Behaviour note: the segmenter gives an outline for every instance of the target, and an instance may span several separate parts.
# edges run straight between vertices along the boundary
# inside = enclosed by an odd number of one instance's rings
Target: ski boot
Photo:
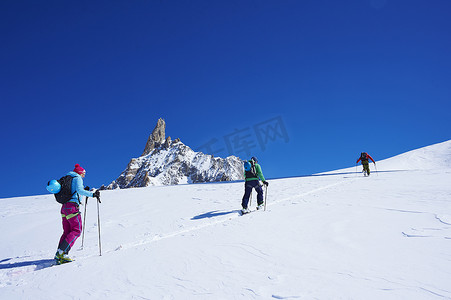
[[[57,265],[58,265],[71,262],[73,261],[65,252],[59,249],[58,250],[55,255],[54,259],[55,259]]]
[[[243,215],[249,213],[250,213],[250,209],[246,208],[244,208],[241,210],[241,214]]]

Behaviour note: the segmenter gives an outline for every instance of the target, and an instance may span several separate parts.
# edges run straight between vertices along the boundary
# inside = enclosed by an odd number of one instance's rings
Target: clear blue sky
[[[1,147],[0,198],[46,193],[45,186],[48,180],[61,177],[78,163],[88,171],[84,184],[94,187],[109,183],[120,175],[131,158],[139,156],[158,118],[163,117],[167,123],[167,134],[195,149],[214,141],[210,149],[247,158],[248,154],[226,141],[247,142],[252,154],[258,157],[267,178],[303,175],[352,166],[361,151],[367,151],[377,160],[427,145],[451,139],[451,1],[385,0],[328,1],[322,0],[290,1],[241,0],[221,1],[171,1],[167,0],[103,1],[0,1],[0,49]],[[271,127],[276,135],[261,142],[256,133],[271,133]]]

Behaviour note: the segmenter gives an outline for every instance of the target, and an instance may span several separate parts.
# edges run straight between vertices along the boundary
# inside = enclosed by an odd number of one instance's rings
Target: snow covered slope
[[[88,202],[84,246],[81,250],[81,237],[70,254],[77,261],[61,266],[50,266],[61,232],[59,206],[51,195],[17,198],[0,199],[0,299],[451,299],[451,184],[451,166],[445,164],[432,170],[429,162],[449,159],[450,142],[419,149],[408,161],[421,155],[428,163],[401,168],[405,161],[403,154],[388,161],[394,169],[364,177],[360,173],[336,174],[318,174],[314,176],[269,181],[267,210],[240,216],[238,212],[243,192],[243,183],[210,183],[103,191],[100,205],[102,256],[99,256],[98,240],[97,207],[93,199]]]
[[[425,147],[407,152],[388,159],[384,160],[376,164],[380,165],[382,170],[386,169],[413,170],[419,169],[423,170],[428,169],[438,169],[451,168],[451,140]]]
[[[422,170],[447,169],[451,168],[451,140],[417,149],[383,160],[378,160],[377,157],[372,157],[376,160],[377,170],[381,172],[388,171]],[[351,172],[355,171],[355,167],[347,168],[323,173],[321,174]],[[370,167],[374,172],[375,170],[370,160]],[[358,155],[356,155],[357,159]]]

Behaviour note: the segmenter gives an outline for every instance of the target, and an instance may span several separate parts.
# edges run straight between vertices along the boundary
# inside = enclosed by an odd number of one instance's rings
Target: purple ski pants
[[[60,239],[58,249],[62,250],[66,253],[68,253],[74,244],[77,239],[81,234],[82,230],[82,226],[81,215],[79,211],[79,206],[72,202],[68,202],[63,204],[61,210],[62,219],[63,233]]]

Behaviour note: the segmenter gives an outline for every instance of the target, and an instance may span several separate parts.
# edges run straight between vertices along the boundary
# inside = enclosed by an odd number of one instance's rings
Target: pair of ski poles
[[[265,186],[265,192],[264,207],[264,211],[266,211],[267,201],[267,190],[268,186]],[[252,190],[251,192],[249,204],[248,206],[250,207],[252,203]]]
[[[358,163],[356,163],[356,172],[355,173],[357,178],[359,172],[358,171]],[[365,172],[363,173],[365,173],[364,176],[365,174],[366,176],[366,172],[363,168],[362,172],[359,173]]]
[[[377,176],[378,176],[378,173],[375,161],[374,164]],[[356,175],[356,177],[358,173],[357,168],[357,162],[356,165],[356,173],[355,171]]]
[[[101,237],[100,222],[99,203],[101,203],[99,196],[97,199],[97,203],[98,221],[98,227],[99,245],[99,253],[100,257],[102,255],[101,248]],[[88,201],[88,197],[86,197],[85,200],[84,216],[82,234],[82,243],[81,248],[83,248],[84,240],[84,234],[86,222],[86,214]]]

